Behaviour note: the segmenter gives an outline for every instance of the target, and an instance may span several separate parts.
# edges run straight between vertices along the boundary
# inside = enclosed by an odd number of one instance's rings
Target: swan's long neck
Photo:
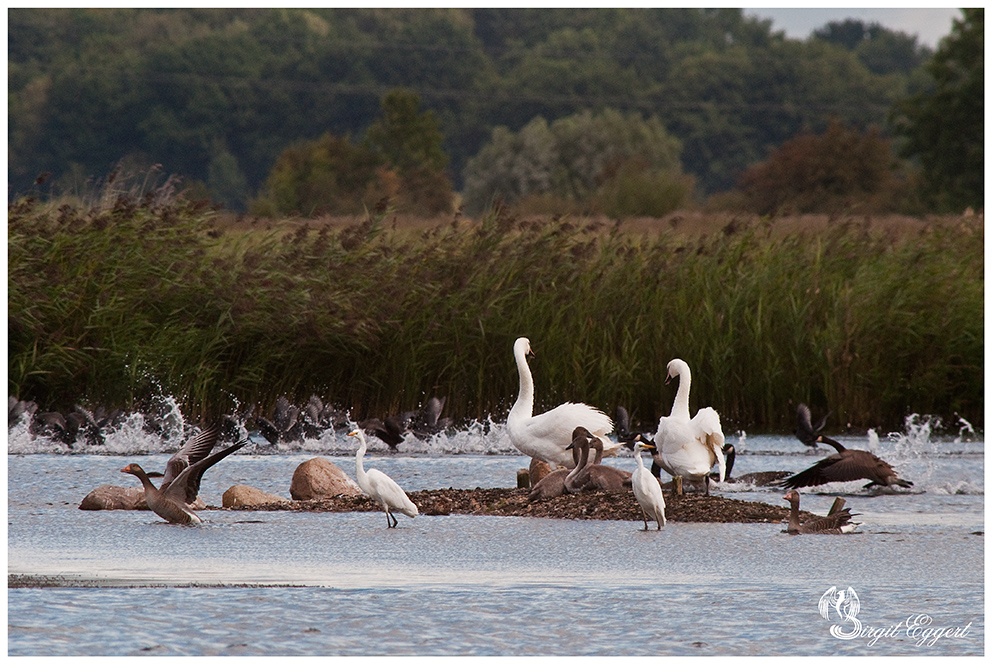
[[[580,448],[580,457],[575,466],[568,474],[565,479],[565,485],[567,488],[571,488],[573,482],[582,470],[584,470],[588,462],[589,452],[588,444],[583,444]],[[574,453],[576,448],[572,448]]]
[[[684,365],[680,365],[677,370],[679,378],[679,384],[676,396],[672,407],[671,416],[687,419],[686,420],[690,419],[689,410],[689,396],[691,380],[691,376],[688,366]]]
[[[525,351],[521,348],[515,348],[514,353],[519,375],[519,390],[517,399],[511,410],[510,415],[526,417],[531,417],[533,413],[534,391],[533,377],[526,360]]]

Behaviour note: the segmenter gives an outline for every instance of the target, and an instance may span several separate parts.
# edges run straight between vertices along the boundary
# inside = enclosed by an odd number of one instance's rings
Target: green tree
[[[438,120],[431,110],[420,112],[420,96],[413,92],[397,89],[389,92],[383,97],[380,116],[368,129],[365,142],[399,177],[399,188],[396,194],[398,206],[404,211],[430,215],[434,215],[450,211],[453,200],[453,187],[445,172],[449,159],[442,147],[443,139]]]
[[[311,215],[320,213],[357,214],[372,207],[382,195],[382,190],[376,188],[376,174],[381,162],[375,153],[363,146],[356,146],[344,138],[328,133],[313,141],[302,141],[284,150],[277,160],[265,183],[262,196],[251,205],[256,214],[298,214]]]
[[[924,174],[923,194],[936,209],[944,211],[959,211],[968,206],[978,208],[984,205],[984,8],[962,9],[963,18],[954,22],[952,33],[941,42],[933,58],[926,67],[933,79],[934,89],[910,97],[898,104],[892,116],[897,133],[907,137],[901,151],[904,156],[919,158]]]
[[[921,65],[932,56],[931,50],[918,44],[917,37],[898,31],[889,30],[876,23],[866,24],[860,20],[848,19],[841,22],[831,22],[813,33],[814,37],[829,42],[837,44],[854,53],[871,72],[882,75],[896,73],[908,74]]]
[[[517,133],[501,126],[494,129],[490,142],[468,164],[465,175],[465,204],[470,213],[479,212],[498,197],[511,204],[530,196],[547,194],[563,201],[586,203],[593,201],[604,184],[619,175],[632,175],[631,166],[623,167],[628,162],[636,162],[641,170],[651,171],[654,182],[660,173],[667,173],[677,177],[681,172],[679,157],[680,143],[668,133],[657,117],[645,119],[636,113],[622,113],[611,108],[598,113],[586,111],[559,119],[550,124],[538,116]],[[610,191],[622,188],[612,183]]]
[[[367,143],[402,175],[418,168],[424,168],[434,171],[441,171],[447,166],[448,158],[442,147],[443,138],[436,115],[431,110],[420,112],[420,96],[408,90],[396,89],[387,93],[382,100],[380,117],[369,127],[366,136]]]
[[[207,184],[213,199],[232,209],[243,210],[250,193],[247,183],[236,158],[221,141],[217,141],[214,147],[214,153],[209,165]]]

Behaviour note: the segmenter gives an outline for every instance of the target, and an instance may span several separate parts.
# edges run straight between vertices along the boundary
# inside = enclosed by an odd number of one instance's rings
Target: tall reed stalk
[[[876,231],[864,220],[837,221],[823,235],[775,234],[769,224],[731,224],[722,233],[691,241],[666,232],[651,237],[566,221],[520,222],[499,212],[477,223],[460,222],[419,234],[386,228],[383,216],[343,230],[297,226],[294,232],[219,232],[210,210],[180,200],[158,201],[122,196],[111,207],[56,207],[25,199],[8,206],[9,390],[53,408],[84,402],[140,408],[162,390],[179,398],[190,413],[230,411],[235,402],[268,409],[279,395],[301,403],[312,393],[351,409],[355,418],[411,409],[435,394],[447,397],[446,413],[464,417],[505,417],[518,389],[511,348],[517,335],[532,339],[538,409],[577,399],[610,411],[622,404],[645,424],[670,411],[675,387],[664,385],[665,367],[674,356],[684,358],[693,369],[692,402],[718,408],[727,428],[790,429],[798,400],[835,411],[838,423],[896,428],[911,411],[983,421],[983,230],[980,222],[963,217],[958,224],[933,224],[926,232],[892,236]]]

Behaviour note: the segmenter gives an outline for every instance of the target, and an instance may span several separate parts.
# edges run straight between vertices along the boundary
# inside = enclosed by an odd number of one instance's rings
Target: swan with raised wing
[[[694,417],[689,416],[689,396],[691,381],[691,374],[688,364],[680,359],[673,359],[668,365],[666,384],[677,376],[680,382],[670,416],[660,418],[654,441],[656,449],[655,461],[667,472],[674,477],[681,476],[690,480],[704,482],[706,495],[709,495],[709,472],[715,463],[719,468],[718,479],[723,482],[725,476],[725,458],[722,450],[725,440],[718,413],[711,407],[699,409]]]
[[[515,447],[526,455],[543,460],[556,467],[574,468],[575,463],[566,449],[571,442],[574,429],[580,425],[602,440],[605,453],[613,454],[620,445],[606,438],[613,428],[613,422],[606,414],[586,404],[567,402],[541,414],[534,415],[534,385],[532,373],[527,363],[527,355],[533,355],[529,339],[522,337],[515,341],[513,350],[519,376],[519,393],[516,401],[508,414],[506,426],[510,440]]]

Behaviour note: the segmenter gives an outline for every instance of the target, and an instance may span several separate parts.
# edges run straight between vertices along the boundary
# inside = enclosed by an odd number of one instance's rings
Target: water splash
[[[977,439],[977,435],[973,425],[958,414],[954,413],[960,424],[957,437],[953,441],[957,443],[964,442],[971,442]]]
[[[737,454],[743,454],[746,449],[746,445],[747,435],[744,430],[740,430],[737,432],[738,438],[737,442],[735,445],[735,449]]]
[[[867,433],[868,439],[868,448],[871,453],[877,455],[879,454],[881,449],[879,437],[877,433],[874,429],[869,429]]]

